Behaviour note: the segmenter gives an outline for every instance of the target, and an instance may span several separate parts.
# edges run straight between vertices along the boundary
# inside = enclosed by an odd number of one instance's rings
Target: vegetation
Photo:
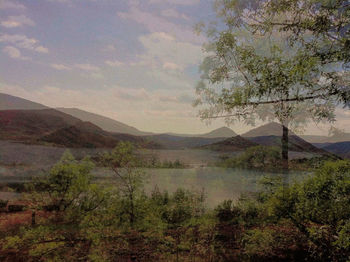
[[[131,145],[127,143],[121,143],[110,153],[104,155],[104,164],[116,173],[112,184],[106,185],[94,183],[90,174],[93,164],[88,158],[76,161],[68,151],[57,164],[53,166],[48,176],[33,182],[25,200],[26,210],[6,215],[7,223],[1,223],[0,257],[2,261],[194,261],[345,261],[350,260],[349,232],[350,210],[350,162],[346,161],[328,162],[305,181],[292,184],[288,187],[282,186],[281,180],[274,178],[265,178],[261,183],[263,187],[257,194],[246,196],[235,202],[227,200],[212,210],[205,207],[205,194],[179,189],[172,194],[162,192],[156,187],[151,194],[144,193],[145,176],[137,164],[138,159]],[[254,149],[263,152],[263,147]],[[266,157],[265,162],[271,161]]]
[[[237,156],[233,157],[229,157],[223,156],[220,161],[216,163],[216,166],[227,168],[235,168],[252,169],[276,172],[281,172],[282,161],[281,157],[280,148],[272,146],[263,146],[259,146],[251,147],[247,149],[241,154]],[[321,156],[316,156],[309,158],[304,158],[294,159],[289,161],[289,170],[299,170],[312,171],[321,167],[325,162],[330,161],[335,161],[340,159],[339,157],[332,155],[325,155]]]
[[[335,120],[334,112],[335,106],[341,104],[347,107],[350,93],[346,84],[349,76],[346,66],[349,61],[349,42],[348,38],[349,10],[347,1],[325,1],[291,0],[278,1],[268,0],[257,1],[251,0],[216,0],[217,21],[210,23],[206,30],[209,41],[204,47],[208,54],[201,67],[202,75],[197,88],[198,99],[196,105],[200,106],[200,114],[203,119],[223,117],[229,122],[242,120],[248,124],[253,124],[256,118],[264,120],[278,120],[283,126],[281,157],[284,169],[288,170],[288,126],[301,127],[310,118],[317,122],[325,120],[331,122]],[[203,30],[204,25],[199,25],[199,31]],[[344,70],[339,70],[339,66],[343,66]]]
[[[221,160],[217,165],[228,168],[241,168],[252,169],[269,170],[273,170],[280,169],[282,163],[280,150],[278,147],[257,146],[251,147],[241,154],[235,157],[231,158],[225,158]]]
[[[166,160],[160,161],[156,156],[152,156],[150,160],[145,160],[143,166],[143,167],[156,168],[185,168],[188,166],[182,162],[178,159],[174,160],[176,161]]]

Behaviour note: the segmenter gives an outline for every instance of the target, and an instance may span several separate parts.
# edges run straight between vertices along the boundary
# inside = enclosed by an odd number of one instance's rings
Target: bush
[[[6,208],[7,204],[8,204],[8,200],[1,200],[0,198],[0,208]]]
[[[238,156],[232,158],[224,159],[218,164],[221,166],[231,168],[240,168],[269,170],[273,170],[280,169],[281,163],[281,156],[280,149],[276,147],[258,146],[248,148],[245,152]]]
[[[8,212],[20,212],[24,210],[25,206],[23,205],[8,205]]]

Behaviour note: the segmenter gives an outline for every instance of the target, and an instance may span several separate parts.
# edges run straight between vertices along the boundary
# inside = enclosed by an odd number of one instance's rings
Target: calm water
[[[249,170],[220,168],[202,167],[204,168],[181,169],[147,169],[146,171],[147,183],[145,187],[147,192],[151,192],[156,185],[161,191],[166,190],[173,193],[179,187],[199,192],[204,190],[207,198],[207,202],[210,207],[213,207],[225,200],[230,199],[237,200],[242,193],[254,192],[260,189],[259,182],[263,176],[267,175],[276,176],[281,174],[261,172]],[[289,176],[289,181],[291,182],[303,179],[310,174],[303,172],[292,172]],[[108,176],[111,174],[103,170],[97,170],[98,176]]]

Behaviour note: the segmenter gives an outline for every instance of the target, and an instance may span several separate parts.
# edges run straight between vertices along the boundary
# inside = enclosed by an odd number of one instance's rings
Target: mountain
[[[340,132],[336,134],[335,134],[332,136],[321,136],[305,135],[301,136],[302,138],[311,143],[316,144],[335,143],[347,141],[350,141],[350,133]]]
[[[158,135],[144,136],[144,138],[158,145],[163,149],[181,149],[196,148],[224,140],[225,138],[216,138],[194,137],[185,137],[173,135],[165,134],[160,134]]]
[[[350,158],[350,141],[345,141],[347,142],[339,142],[327,145],[328,146],[323,147],[323,149],[327,151],[335,154],[340,156],[344,158]]]
[[[282,129],[282,125],[274,122],[267,124],[251,130],[241,136],[255,143],[267,146],[281,146]],[[289,131],[289,151],[306,152],[320,154],[327,154],[327,152],[322,149],[318,148],[304,140],[295,134],[291,131]]]
[[[122,133],[141,136],[142,135],[150,135],[151,133],[141,131],[135,128],[122,123],[113,119],[96,114],[85,111],[75,108],[57,108],[56,110],[69,115],[86,122],[90,122],[109,132]],[[2,93],[0,93],[0,110],[36,110],[51,109],[44,105],[34,102],[18,97]]]
[[[339,142],[343,142],[350,141],[350,133],[342,132],[337,132],[337,133],[330,137],[329,141],[327,142],[335,143]]]
[[[14,109],[21,110],[32,110],[47,109],[49,108],[41,104],[34,102],[21,98],[14,96],[2,93],[0,93],[0,110],[16,110]]]
[[[282,125],[278,123],[274,122],[272,122],[256,128],[255,128],[241,135],[243,137],[249,138],[250,137],[269,136],[282,136]],[[289,131],[290,136],[291,135],[295,135],[293,132]]]
[[[148,135],[151,133],[144,132],[120,122],[113,119],[96,114],[85,111],[75,108],[58,108],[56,109],[60,111],[73,116],[82,120],[83,121],[87,121],[92,123],[98,126],[104,130],[109,132],[130,134],[138,136],[144,135]]]
[[[172,136],[187,137],[193,137],[212,138],[227,138],[235,136],[237,136],[237,134],[231,129],[227,127],[223,127],[213,130],[210,132],[202,134],[182,134],[172,133],[168,133],[166,134]]]
[[[300,137],[306,141],[315,145],[316,146],[317,146],[316,144],[328,143],[328,142],[331,138],[328,136],[311,135],[301,135]]]
[[[222,127],[217,129],[216,129],[208,133],[200,135],[200,137],[211,138],[221,138],[225,137],[229,138],[230,137],[234,137],[238,135],[231,129],[227,127]]]
[[[206,145],[201,147],[201,149],[207,149],[215,151],[227,152],[238,151],[242,151],[248,148],[253,146],[257,146],[258,144],[242,137],[238,135],[212,144]]]
[[[0,111],[0,136],[2,140],[11,140],[27,142],[36,140],[40,137],[50,133],[58,129],[67,127],[76,124],[81,121],[81,120],[53,109],[45,109],[41,110],[4,110]]]
[[[112,148],[116,146],[120,141],[127,141],[131,142],[140,147],[145,148],[154,149],[160,147],[156,143],[150,142],[141,137],[127,134],[110,133],[93,124],[93,123],[81,121],[71,126],[59,129],[51,133],[40,138],[39,140],[55,145],[73,148]]]
[[[118,140],[114,138],[108,133],[95,125],[89,122],[79,122],[74,125],[62,128],[55,131],[40,138],[39,140],[47,142],[56,145],[73,148],[97,148],[102,147],[106,148],[110,147],[111,148],[117,146]]]
[[[156,148],[160,146],[155,143],[147,140],[141,137],[125,134],[111,133],[104,130],[90,122],[84,121],[54,109],[45,109],[41,110],[4,110],[0,111],[0,140],[9,140],[32,144],[48,143],[52,145],[57,145],[67,147],[87,147],[91,148],[104,147],[114,147],[120,141],[130,141],[141,147],[150,148]]]

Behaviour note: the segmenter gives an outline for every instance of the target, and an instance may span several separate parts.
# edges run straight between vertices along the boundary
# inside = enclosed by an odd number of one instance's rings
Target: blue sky
[[[194,24],[201,21],[211,21],[214,17],[211,0],[34,0],[0,0],[0,91],[25,98],[54,107],[75,107],[110,117],[146,131],[193,133],[204,132],[225,125],[220,121],[215,121],[209,127],[198,119],[196,109],[191,106],[194,96],[194,88],[199,77],[198,66],[203,56],[201,45],[206,40],[201,36],[197,36],[193,31]],[[338,127],[346,129],[349,117],[348,112],[340,111]],[[236,123],[232,128],[239,133],[251,128]],[[312,133],[326,133],[326,128],[312,128]]]

